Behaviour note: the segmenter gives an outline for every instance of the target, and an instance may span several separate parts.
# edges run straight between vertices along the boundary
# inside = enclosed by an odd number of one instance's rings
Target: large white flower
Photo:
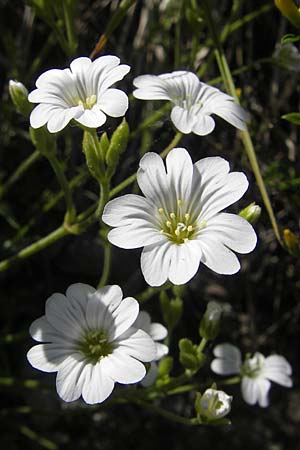
[[[145,367],[142,362],[150,362],[156,358],[157,350],[153,341],[147,333],[133,326],[139,312],[139,306],[136,300],[128,297],[122,300],[122,290],[118,285],[108,286],[97,290],[87,285],[78,283],[70,286],[66,292],[66,296],[58,293],[53,294],[47,301],[45,315],[33,322],[30,328],[30,335],[37,341],[42,343],[31,348],[28,353],[27,357],[32,366],[45,372],[57,372],[56,384],[57,392],[62,399],[68,402],[77,400],[81,395],[87,404],[101,403],[111,394],[115,382],[126,384],[136,383],[143,379],[146,373]]]
[[[155,381],[158,373],[158,369],[156,361],[158,361],[164,356],[168,354],[168,347],[160,342],[158,341],[165,339],[168,333],[167,328],[161,324],[156,322],[152,323],[150,316],[147,312],[141,311],[138,316],[133,326],[146,332],[152,338],[155,343],[156,347],[156,356],[151,364],[146,376],[142,381],[142,386],[148,386],[152,385]]]
[[[276,354],[266,357],[257,351],[253,356],[247,355],[244,363],[242,360],[240,350],[236,347],[228,343],[224,343],[216,346],[213,351],[215,358],[211,364],[211,369],[216,373],[220,375],[231,375],[240,374],[242,378],[241,383],[241,389],[243,398],[248,404],[253,405],[257,403],[262,407],[267,407],[269,403],[268,395],[272,381],[286,387],[292,387],[292,382],[291,377],[292,369],[287,360],[282,356]]]
[[[229,163],[221,157],[210,157],[202,159],[194,164],[185,148],[175,148],[166,157],[166,169],[161,157],[154,153],[148,153],[142,158],[137,174],[138,183],[146,198],[131,193],[107,202],[102,218],[105,223],[115,228],[109,232],[108,238],[111,243],[119,247],[128,249],[144,247],[141,258],[141,268],[146,281],[152,286],[160,286],[168,280],[177,285],[186,284],[197,272],[201,261],[209,268],[220,274],[234,274],[241,268],[239,262],[232,250],[241,253],[247,253],[254,249],[256,242],[256,235],[251,225],[238,215],[220,212],[239,199],[247,189],[248,183],[246,176],[239,172],[229,173]]]
[[[81,57],[71,61],[70,68],[62,69],[51,69],[40,75],[36,82],[37,89],[31,92],[28,97],[30,102],[39,103],[30,114],[30,123],[33,128],[38,128],[46,124],[50,133],[60,132],[73,118],[82,125],[91,128],[97,128],[106,122],[106,114],[113,117],[122,117],[128,109],[128,97],[123,91],[109,88],[116,82],[123,79],[130,69],[129,65],[119,65],[120,61],[119,57],[107,55],[100,57],[93,61],[86,57]]]
[[[181,132],[187,134],[192,132],[198,135],[206,135],[212,132],[215,126],[215,122],[211,115],[215,114],[228,122],[232,125],[241,130],[246,130],[245,122],[249,122],[249,116],[243,108],[235,102],[234,98],[222,92],[218,89],[210,86],[200,81],[196,74],[186,71],[175,71],[175,72],[158,75],[144,75],[136,77],[133,82],[137,89],[132,93],[136,98],[144,100],[168,100],[172,102],[173,106],[171,114],[171,119],[177,129]]]

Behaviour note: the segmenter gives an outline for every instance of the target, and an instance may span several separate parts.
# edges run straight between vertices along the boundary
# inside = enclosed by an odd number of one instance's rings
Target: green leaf
[[[300,114],[299,112],[295,112],[293,113],[289,113],[282,116],[281,117],[281,118],[290,122],[297,125],[300,125]]]
[[[292,42],[296,42],[300,41],[300,35],[288,34],[286,34],[286,35],[282,37],[281,42],[283,44],[289,43]]]

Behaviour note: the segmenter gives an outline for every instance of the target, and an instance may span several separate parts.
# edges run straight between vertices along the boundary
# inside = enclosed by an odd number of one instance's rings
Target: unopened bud
[[[240,211],[239,215],[245,219],[250,223],[252,224],[256,223],[260,216],[261,212],[261,208],[260,206],[255,204],[255,202],[251,202],[247,207]]]
[[[195,404],[196,411],[199,416],[208,420],[209,421],[214,421],[222,418],[230,412],[231,408],[232,396],[228,395],[223,391],[210,388],[205,391],[203,395],[198,394]]]
[[[296,72],[300,72],[300,54],[296,46],[291,43],[286,43],[288,44],[281,45],[276,49],[273,55],[273,60],[281,67],[287,70]]]
[[[121,154],[126,150],[129,137],[129,128],[127,123],[125,119],[123,119],[122,123],[119,125],[112,135],[106,155],[106,161],[109,171],[109,175],[112,176],[118,164]]]
[[[299,256],[300,254],[300,236],[294,233],[289,229],[284,229],[283,234],[283,240],[285,245],[287,249],[291,254],[295,256]]]
[[[219,332],[222,312],[222,308],[220,304],[216,302],[212,301],[208,303],[207,308],[203,317],[200,323],[199,333],[201,337],[207,340],[214,340],[217,336]]]
[[[9,92],[12,100],[18,112],[20,113],[26,117],[28,117],[33,107],[33,106],[28,100],[28,91],[24,85],[20,82],[12,80],[10,80],[9,83]]]

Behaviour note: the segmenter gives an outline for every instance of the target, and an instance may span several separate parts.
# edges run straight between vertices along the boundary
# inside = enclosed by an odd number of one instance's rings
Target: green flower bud
[[[20,82],[12,80],[10,80],[9,83],[9,90],[10,96],[18,112],[22,114],[23,116],[28,117],[34,105],[31,104],[28,100],[28,91],[24,85]]]
[[[129,137],[129,128],[127,123],[124,118],[122,122],[116,129],[111,138],[109,146],[107,150],[106,157],[106,161],[109,171],[110,178],[114,174],[120,158],[121,154],[126,150]]]
[[[83,150],[85,154],[87,166],[92,176],[100,182],[102,181],[104,169],[103,166],[103,161],[101,153],[100,144],[98,139],[96,135],[94,135],[88,131],[84,131],[83,140]]]
[[[300,237],[299,233],[297,234],[296,234],[289,229],[284,229],[283,234],[283,240],[286,248],[289,252],[291,254],[295,256],[299,256],[300,254]]]
[[[182,315],[183,305],[181,298],[177,297],[174,299],[170,300],[168,296],[165,291],[162,291],[160,295],[160,303],[163,317],[164,321],[168,328],[169,332],[172,331],[179,321]]]
[[[239,215],[245,219],[252,224],[256,223],[260,216],[261,212],[261,208],[260,206],[255,204],[255,202],[251,202],[247,207],[240,211]]]
[[[206,359],[205,355],[203,353],[199,353],[198,347],[194,345],[188,338],[184,338],[179,341],[179,348],[180,352],[179,357],[180,361],[184,368],[194,371],[198,371],[200,367],[202,367]]]
[[[212,301],[208,303],[207,308],[203,317],[200,323],[199,333],[201,337],[207,340],[214,340],[217,336],[219,332],[220,327],[220,323],[222,312],[222,308],[220,304],[216,302]]]
[[[232,396],[227,395],[224,391],[208,388],[202,396],[198,393],[196,399],[195,403],[195,407],[197,414],[202,420],[207,422],[215,421],[221,419],[229,413],[231,409]]]

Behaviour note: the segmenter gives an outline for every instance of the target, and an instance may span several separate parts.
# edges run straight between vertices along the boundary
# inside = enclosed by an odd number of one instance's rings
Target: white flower
[[[215,122],[211,115],[215,114],[222,118],[240,130],[246,130],[245,122],[249,122],[249,116],[243,108],[235,102],[234,98],[222,92],[218,89],[210,86],[200,81],[194,73],[186,71],[175,71],[175,72],[158,75],[143,75],[135,78],[133,82],[137,89],[132,93],[136,98],[144,100],[168,100],[172,102],[173,106],[171,114],[171,119],[177,129],[181,132],[187,134],[192,132],[201,136],[206,135],[212,132],[215,126]]]
[[[200,400],[201,413],[206,417],[211,420],[220,419],[229,413],[231,409],[232,396],[227,395],[224,391],[209,388],[205,391]]]
[[[105,223],[115,228],[109,232],[108,238],[111,243],[119,247],[128,249],[144,247],[141,257],[141,268],[146,281],[150,286],[160,286],[168,280],[177,285],[186,284],[197,272],[201,261],[209,268],[220,274],[234,274],[241,268],[239,262],[232,250],[241,253],[247,253],[254,249],[256,242],[256,235],[251,225],[238,215],[219,212],[241,198],[249,185],[245,174],[237,172],[229,173],[229,163],[221,157],[210,157],[202,159],[193,164],[188,152],[182,148],[175,148],[166,157],[166,170],[162,158],[154,153],[148,153],[142,158],[137,174],[138,183],[146,198],[132,194],[125,195],[107,203],[102,218]]]
[[[152,385],[155,381],[157,377],[158,371],[157,363],[154,361],[159,361],[162,357],[168,354],[168,347],[160,342],[159,341],[163,340],[167,335],[167,329],[162,324],[158,323],[151,323],[151,319],[149,314],[145,311],[141,311],[138,316],[133,326],[144,331],[152,338],[155,343],[156,347],[156,355],[153,362],[152,361],[146,376],[142,381],[142,386],[148,386]]]
[[[243,364],[241,354],[238,348],[228,343],[224,343],[216,346],[213,351],[215,358],[211,364],[211,369],[216,373],[220,375],[229,375],[240,374],[242,378],[241,385],[242,395],[244,399],[248,404],[253,405],[257,403],[262,407],[267,407],[269,404],[268,395],[272,381],[286,387],[292,387],[292,382],[291,377],[292,371],[291,367],[287,360],[283,357],[276,354],[266,357],[257,351],[251,358],[248,354]]]
[[[115,382],[126,384],[136,383],[145,377],[146,371],[143,362],[151,362],[156,356],[156,347],[150,336],[143,331],[132,326],[138,316],[139,310],[138,302],[134,299],[129,297],[122,300],[122,290],[118,285],[107,286],[97,290],[87,285],[79,283],[70,286],[66,292],[66,296],[58,293],[53,294],[47,301],[45,315],[33,322],[30,328],[30,334],[37,342],[45,342],[35,346],[28,351],[27,358],[32,366],[45,372],[57,372],[56,384],[57,392],[62,399],[68,402],[77,400],[81,395],[87,404],[101,403],[111,394]]]
[[[40,104],[31,112],[30,123],[33,128],[38,128],[46,124],[49,132],[54,133],[60,131],[73,119],[82,125],[91,128],[96,128],[104,124],[106,120],[106,114],[112,117],[122,117],[128,109],[128,96],[122,91],[110,88],[115,82],[123,79],[130,69],[129,65],[119,65],[120,61],[118,57],[109,55],[100,57],[93,61],[86,57],[81,57],[72,61],[69,69],[51,69],[40,75],[36,82],[37,89],[30,93],[28,97],[29,101]]]

